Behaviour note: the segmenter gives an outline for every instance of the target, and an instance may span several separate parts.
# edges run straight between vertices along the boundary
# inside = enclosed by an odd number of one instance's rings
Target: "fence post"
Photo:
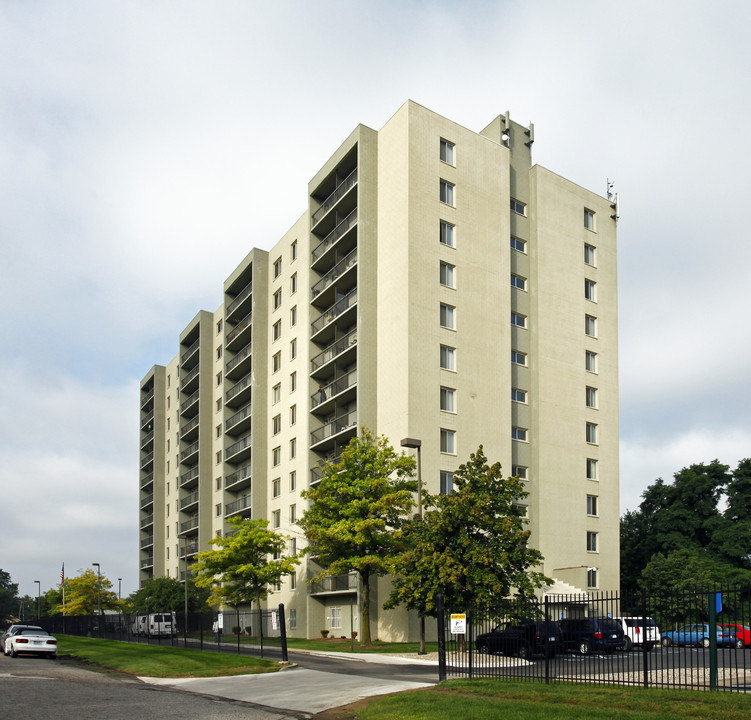
[[[287,662],[288,659],[285,611],[284,604],[280,603],[278,607],[280,636],[281,644],[282,661]]]
[[[546,635],[545,642],[545,684],[550,684],[550,657],[553,650],[550,645],[550,635],[551,631],[549,623],[550,621],[549,612],[549,598],[547,593],[544,598],[544,623],[543,627]],[[561,643],[562,643],[562,638],[558,638]]]
[[[709,615],[710,667],[710,690],[717,690],[718,678],[717,653],[717,624],[716,613],[717,597],[718,593],[712,592],[707,595]]]
[[[445,613],[443,599],[443,595],[439,592],[436,596],[437,625],[438,639],[439,671],[439,682],[446,681],[446,656],[445,633]]]
[[[465,637],[465,651],[468,661],[468,675],[469,679],[473,679],[474,675],[473,670],[473,653],[472,644],[473,622],[473,606],[470,606],[467,611],[467,624]]]
[[[646,588],[642,588],[642,640],[643,668],[643,684],[644,688],[649,688],[649,656],[647,638],[647,619],[646,596]]]

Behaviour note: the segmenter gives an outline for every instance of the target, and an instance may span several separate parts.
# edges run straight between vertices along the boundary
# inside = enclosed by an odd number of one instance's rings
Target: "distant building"
[[[612,202],[530,162],[534,132],[500,115],[478,134],[409,101],[377,132],[360,124],[308,184],[308,208],[270,252],[252,249],[224,283],[224,303],[214,312],[200,311],[180,334],[178,354],[164,366],[155,365],[141,381],[140,486],[140,580],[163,575],[184,579],[185,567],[232,516],[261,517],[290,537],[291,548],[300,550],[306,541],[296,522],[307,506],[299,493],[320,479],[320,462],[335,459],[362,425],[388,437],[397,450],[402,437],[421,439],[423,482],[429,492],[450,492],[453,472],[482,443],[488,458],[525,479],[531,543],[544,554],[544,573],[556,579],[556,591],[619,588],[618,382],[616,224]],[[337,636],[358,628],[357,579],[344,576],[309,585],[312,570],[303,563],[268,601],[285,603],[291,635],[317,636],[324,627]],[[374,637],[415,640],[418,624],[405,611],[379,611]],[[388,593],[388,579],[380,580],[373,595],[379,608]]]

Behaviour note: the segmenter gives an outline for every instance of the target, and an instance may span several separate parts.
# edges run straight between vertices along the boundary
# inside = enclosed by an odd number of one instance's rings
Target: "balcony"
[[[199,377],[200,365],[197,365],[185,375],[181,377],[180,384],[181,392],[189,394],[198,388],[199,382]]]
[[[316,305],[325,306],[333,302],[335,289],[340,292],[348,290],[356,284],[357,280],[355,269],[357,264],[357,247],[341,260],[317,282],[313,286],[311,290],[312,300]]]
[[[357,329],[354,329],[328,346],[320,353],[311,359],[311,377],[316,378],[328,377],[335,374],[335,367],[327,367],[332,361],[337,360],[339,365],[348,365],[355,360],[355,351],[357,340]]]
[[[199,442],[195,442],[180,452],[180,463],[183,464],[192,466],[198,463]]]
[[[153,408],[151,410],[145,413],[144,414],[141,420],[141,428],[143,431],[147,431],[151,430],[153,426],[154,414]]]
[[[149,430],[141,439],[141,447],[142,451],[153,449],[154,432]]]
[[[199,550],[199,544],[197,540],[189,542],[182,548],[183,557],[188,556],[195,555]],[[184,570],[182,574],[184,575]]]
[[[236,471],[225,477],[225,489],[234,492],[251,486],[251,477],[252,473],[250,463],[240,468]]]
[[[153,546],[154,537],[152,533],[151,535],[148,535],[141,539],[140,544],[140,549],[143,550],[149,547]]]
[[[338,417],[334,420],[311,432],[311,450],[321,453],[334,446],[337,440],[343,440],[345,436],[349,437],[355,435],[357,430],[357,412],[353,411],[344,414]]]
[[[151,488],[153,484],[154,477],[154,473],[152,472],[147,474],[141,478],[141,483],[140,490],[147,490]]]
[[[199,405],[199,392],[198,390],[180,403],[180,414],[185,417],[193,417],[198,413]]]
[[[152,386],[149,390],[143,391],[142,389],[141,402],[141,410],[146,411],[152,407],[153,407],[153,402],[155,391]]]
[[[325,577],[318,581],[312,582],[308,584],[308,593],[312,595],[329,594],[345,594],[356,593],[358,588],[358,577],[356,573],[345,574]]]
[[[153,469],[153,463],[154,455],[153,451],[144,454],[141,458],[141,470],[145,471],[149,471]]]
[[[252,360],[252,345],[248,344],[225,364],[225,378],[233,380],[249,372],[251,368]]]
[[[154,497],[153,492],[142,495],[140,509],[144,511],[149,509],[153,507]]]
[[[251,495],[246,495],[230,503],[226,504],[225,509],[225,516],[228,517],[235,515],[239,515],[247,517],[251,515]]]
[[[317,272],[326,272],[336,264],[337,258],[345,255],[357,244],[357,234],[355,230],[358,222],[358,211],[354,207],[344,218],[340,220],[313,250],[311,268]],[[337,253],[330,252],[335,248],[337,249]]]
[[[252,294],[252,283],[249,283],[238,295],[234,297],[226,307],[225,312],[225,321],[229,321],[231,322],[235,319],[242,316],[243,311],[250,307],[250,302]]]
[[[318,343],[328,343],[334,336],[336,327],[345,328],[354,323],[355,317],[348,317],[355,314],[347,312],[356,306],[357,302],[357,287],[342,298],[322,312],[320,316],[311,323],[311,340]]]
[[[199,476],[199,467],[196,465],[186,472],[181,474],[179,481],[181,489],[190,489],[197,485]]]
[[[251,340],[252,320],[252,311],[243,318],[226,334],[225,341],[225,348],[233,352],[247,344]]]
[[[253,406],[249,403],[242,408],[225,421],[225,433],[232,436],[237,436],[251,427],[252,417],[251,411]]]
[[[225,405],[235,408],[239,407],[247,402],[251,399],[252,373],[249,373],[227,390],[225,397]]]
[[[196,416],[187,423],[181,426],[180,431],[180,440],[184,442],[189,442],[197,438],[199,426],[200,425],[199,418]]]
[[[322,414],[327,414],[333,411],[336,401],[347,403],[351,402],[356,396],[357,370],[355,369],[324,386],[320,387],[318,391],[311,396],[311,407],[312,411]]]
[[[187,512],[188,510],[197,506],[199,501],[199,492],[195,491],[184,497],[179,500],[179,507],[180,511]]]
[[[140,525],[140,529],[143,530],[153,525],[154,517],[153,513],[148,515],[141,519]]]
[[[182,534],[190,533],[198,528],[199,519],[197,514],[192,517],[184,522],[180,523],[179,533]]]
[[[314,228],[339,202],[349,191],[356,186],[358,179],[358,168],[356,167],[336,186],[333,191],[312,214],[312,227]]]
[[[153,567],[154,562],[153,560],[153,556],[150,556],[140,562],[140,568],[142,569],[146,569],[152,567]]]
[[[325,465],[329,463],[336,464],[341,461],[341,456],[340,452],[343,448],[341,447],[337,448],[335,447],[328,455],[320,460],[318,465],[310,469],[310,485],[313,486],[317,484],[322,478]]]
[[[182,369],[187,370],[191,368],[198,363],[199,356],[197,355],[200,348],[200,336],[188,347],[181,352],[180,364]]]
[[[252,449],[251,435],[247,435],[240,440],[228,446],[225,451],[225,462],[237,463],[250,457]]]

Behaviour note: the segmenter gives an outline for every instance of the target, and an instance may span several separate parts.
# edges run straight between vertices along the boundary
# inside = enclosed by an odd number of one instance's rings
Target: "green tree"
[[[726,492],[727,506],[723,514],[723,523],[713,539],[712,547],[724,560],[744,569],[751,570],[751,459],[745,459],[740,461],[727,486]]]
[[[551,580],[532,568],[541,564],[544,559],[539,551],[528,547],[529,532],[519,503],[528,495],[519,477],[503,478],[500,462],[489,466],[481,445],[467,462],[461,465],[453,477],[453,493],[438,496],[426,495],[427,510],[422,520],[416,518],[410,523],[408,537],[411,546],[393,563],[394,587],[385,607],[394,607],[402,603],[422,616],[436,614],[435,595],[442,592],[448,607],[465,608],[471,604],[492,605],[513,594],[523,598],[533,595],[535,590]]]
[[[65,577],[65,604],[60,603],[52,609],[52,614],[81,615],[87,615],[96,614],[100,606],[102,610],[119,610],[122,604],[117,595],[112,589],[112,582],[105,576],[99,575],[92,569],[79,570],[79,575],[75,577]]]
[[[183,611],[185,606],[185,593],[186,589],[183,583],[174,578],[168,577],[159,577],[150,579],[128,597],[127,604],[131,611],[137,613],[152,613],[168,611]],[[207,612],[210,608],[207,602],[210,592],[207,588],[198,588],[193,579],[189,579],[187,586],[188,612]]]
[[[371,644],[370,613],[370,579],[390,572],[395,556],[404,550],[403,527],[409,512],[414,506],[413,494],[417,486],[411,478],[415,467],[414,459],[403,454],[397,454],[384,436],[377,437],[363,426],[359,437],[353,438],[343,452],[339,464],[325,464],[320,482],[302,495],[312,502],[300,522],[310,544],[306,551],[324,568],[314,579],[352,572],[358,573],[361,583],[361,639],[363,644]]]
[[[11,581],[11,575],[7,572],[0,569],[0,622],[5,622],[12,618],[18,611],[19,604],[18,591],[18,584]]]
[[[196,585],[202,588],[212,588],[208,600],[211,604],[250,605],[255,601],[260,610],[262,601],[267,597],[270,585],[276,583],[284,576],[292,573],[299,560],[296,556],[283,555],[287,542],[285,537],[268,529],[268,521],[263,519],[246,520],[236,516],[226,520],[232,531],[223,537],[216,537],[209,541],[216,549],[198,553],[196,562],[192,567]]]

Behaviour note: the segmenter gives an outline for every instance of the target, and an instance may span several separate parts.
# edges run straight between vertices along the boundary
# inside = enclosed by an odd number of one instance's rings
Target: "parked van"
[[[651,617],[618,617],[613,619],[622,627],[624,634],[624,646],[627,651],[631,650],[635,647],[640,648],[646,651],[651,651],[653,647],[661,642],[661,635],[659,629],[654,621]],[[643,624],[646,623],[646,630]]]
[[[141,636],[156,637],[169,637],[177,635],[177,627],[175,613],[158,613],[145,615],[137,615],[132,627],[132,634]]]

